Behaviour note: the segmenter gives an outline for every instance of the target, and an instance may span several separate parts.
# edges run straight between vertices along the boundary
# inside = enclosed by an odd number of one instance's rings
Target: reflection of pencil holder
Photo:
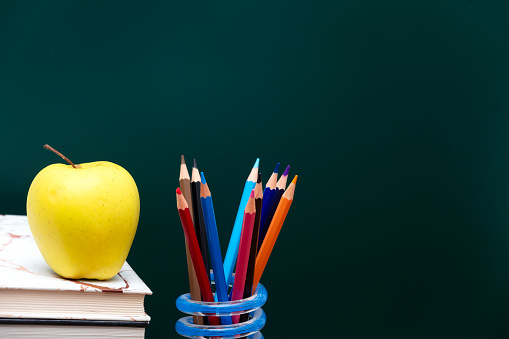
[[[258,284],[255,294],[248,298],[240,300],[225,302],[209,302],[195,301],[190,299],[190,294],[184,294],[177,298],[176,303],[177,309],[184,313],[201,316],[229,316],[249,313],[250,317],[248,321],[236,324],[228,325],[202,325],[194,324],[192,316],[184,317],[177,321],[175,326],[177,333],[184,337],[195,338],[246,336],[253,335],[249,338],[258,339],[264,336],[259,332],[265,324],[266,318],[265,314],[261,308],[265,303],[267,299],[267,291],[262,284]]]

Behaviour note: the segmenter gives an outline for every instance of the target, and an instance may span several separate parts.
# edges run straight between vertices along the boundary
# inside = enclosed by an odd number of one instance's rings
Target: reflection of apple
[[[49,165],[38,173],[30,187],[27,199],[27,215],[32,234],[46,262],[55,272],[64,277],[74,279],[109,279],[119,272],[126,259],[136,232],[139,216],[140,203],[137,187],[131,175],[123,168],[110,162],[102,161],[75,165],[59,153],[55,151],[72,165],[57,164]],[[54,151],[49,145],[44,147]]]

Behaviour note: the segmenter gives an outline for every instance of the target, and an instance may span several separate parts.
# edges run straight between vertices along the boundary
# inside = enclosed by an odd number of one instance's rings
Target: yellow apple
[[[70,279],[109,279],[119,272],[126,259],[135,235],[139,218],[140,203],[137,187],[131,175],[120,166],[110,162],[101,161],[77,165],[52,164],[46,167],[37,174],[30,187],[27,199],[27,213],[30,229],[43,257],[47,263],[57,274]]]

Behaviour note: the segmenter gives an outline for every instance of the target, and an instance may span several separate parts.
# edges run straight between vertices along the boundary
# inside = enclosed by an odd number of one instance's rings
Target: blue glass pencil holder
[[[189,293],[184,294],[177,298],[176,303],[177,309],[186,314],[202,316],[225,316],[240,315],[246,313],[250,314],[249,320],[241,323],[229,325],[202,325],[194,324],[192,316],[184,317],[178,320],[175,326],[176,332],[182,336],[190,338],[231,338],[246,337],[254,339],[264,338],[260,331],[265,324],[266,320],[265,314],[261,308],[265,303],[267,299],[267,291],[263,285],[259,283],[255,292],[251,297],[239,300],[224,302],[206,302],[191,300]]]

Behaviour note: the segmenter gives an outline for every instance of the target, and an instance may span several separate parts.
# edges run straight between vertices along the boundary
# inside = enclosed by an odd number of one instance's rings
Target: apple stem
[[[53,152],[58,155],[63,159],[69,163],[74,168],[79,168],[82,166],[78,165],[75,165],[65,156],[52,147],[47,144],[46,143],[43,147]]]

